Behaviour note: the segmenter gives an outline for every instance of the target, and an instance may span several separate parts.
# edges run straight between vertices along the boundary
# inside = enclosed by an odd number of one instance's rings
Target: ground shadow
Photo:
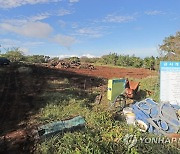
[[[144,90],[141,89],[137,91],[137,93],[134,98],[136,101],[141,101],[141,100],[146,98],[147,96],[147,92]]]
[[[46,100],[41,100],[41,94],[45,92],[43,91],[48,89],[48,81],[57,79],[61,78],[68,79],[69,85],[75,89],[62,89],[67,86],[65,82],[60,92],[65,94],[63,99],[68,101],[70,95],[76,99],[89,98],[86,105],[87,107],[91,107],[90,102],[95,99],[95,95],[90,95],[90,90],[95,87],[99,87],[106,83],[103,79],[85,75],[79,74],[72,72],[67,71],[69,70],[61,70],[50,68],[45,67],[38,65],[17,64],[13,64],[10,66],[1,68],[0,81],[0,121],[1,125],[0,130],[0,137],[7,136],[7,134],[11,132],[16,130],[25,129],[29,126],[28,122],[31,117],[39,112],[42,107],[46,106]],[[28,70],[23,70],[19,71],[19,67],[26,67],[31,68]],[[8,151],[8,147],[4,150]],[[16,152],[19,153],[19,151]]]

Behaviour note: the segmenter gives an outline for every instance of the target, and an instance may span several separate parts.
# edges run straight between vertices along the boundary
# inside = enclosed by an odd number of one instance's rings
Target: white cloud
[[[57,11],[56,15],[58,16],[62,16],[71,14],[71,11],[69,10],[63,9],[61,9]]]
[[[53,29],[52,28],[49,24],[41,22],[27,22],[27,23],[21,26],[14,25],[7,23],[0,23],[0,29],[2,29],[9,32],[13,32],[17,34],[19,34],[25,36],[39,38],[47,38],[51,33]]]
[[[79,0],[69,0],[70,3],[75,3],[81,1]]]
[[[9,49],[14,48],[19,48],[19,50],[23,52],[25,54],[29,54],[29,49],[30,47],[34,47],[44,44],[44,42],[36,42],[38,41],[34,42],[26,41],[21,40],[23,41],[13,39],[9,39],[5,38],[6,39],[0,39],[2,50],[3,54],[4,53]]]
[[[72,28],[74,29],[78,28],[79,24],[78,26],[78,23],[72,23]]]
[[[59,57],[59,59],[62,59],[72,57],[79,57],[76,55],[60,55],[58,56],[53,56],[55,57]]]
[[[48,13],[40,13],[42,14],[38,14],[34,16],[24,17],[20,19],[1,19],[1,23],[4,23],[16,26],[21,26],[27,24],[29,22],[33,22],[40,21],[49,17],[51,15]]]
[[[86,53],[88,54],[84,54],[80,57],[84,57],[93,58],[98,57],[93,55]]]
[[[28,41],[26,42],[18,40],[13,39],[9,39],[5,38],[6,39],[0,39],[0,40],[2,47],[6,48],[7,47],[17,47],[22,46],[23,43],[23,46],[32,46],[30,47],[35,46],[36,46],[44,44],[44,42],[40,42],[34,41],[36,42]]]
[[[155,10],[151,11],[146,11],[145,13],[146,15],[150,15],[155,16],[156,15],[160,15],[165,14],[161,11]]]
[[[69,48],[75,43],[77,42],[75,38],[74,37],[60,34],[56,35],[53,36],[52,33],[53,29],[49,24],[38,21],[36,22],[30,22],[26,20],[22,20],[24,21],[19,21],[19,23],[14,25],[13,26],[12,21],[7,22],[3,23],[0,23],[0,30],[9,32],[21,35],[26,37],[39,38],[44,38],[48,40],[49,41],[57,43],[64,47]],[[20,23],[23,23],[23,25],[20,25]],[[29,46],[28,44],[27,46]]]
[[[1,23],[0,24],[4,23],[12,25],[20,26],[25,24],[29,21],[26,19],[4,19],[6,20],[1,19]]]
[[[67,48],[70,48],[75,42],[76,44],[76,39],[74,37],[60,34],[57,35],[52,38],[52,41],[57,43]]]
[[[0,39],[0,40],[2,47],[4,47],[9,46],[7,45],[14,46],[16,44],[20,44],[20,41],[16,40],[8,39]]]
[[[29,22],[32,22],[41,21],[50,17],[51,16],[63,16],[68,14],[72,14],[71,13],[69,10],[61,9],[60,10],[51,12],[52,13],[48,12],[41,13],[31,16],[27,16],[15,19],[16,18],[10,19],[1,19],[0,21],[4,23],[10,23],[8,24],[18,25],[20,26]]]
[[[42,14],[38,14],[34,16],[30,17],[29,16],[27,20],[34,22],[35,21],[40,21],[45,19],[49,17],[50,16],[52,15],[48,13],[40,13]]]
[[[23,53],[27,55],[29,53],[29,49],[24,47],[20,47],[19,50],[23,52]]]
[[[40,3],[44,3],[57,2],[62,0],[0,0],[0,8],[6,8],[4,9],[9,8],[13,8],[18,7],[24,5],[30,4],[31,5]]]
[[[103,35],[101,31],[102,28],[100,27],[85,27],[87,28],[82,28],[77,30],[77,35],[88,36],[88,37],[97,38],[102,36]]]
[[[135,17],[133,16],[124,16],[118,15],[110,14],[106,16],[103,20],[103,22],[119,23],[123,23],[135,20]]]
[[[82,56],[73,54],[69,55],[64,54],[66,55],[62,55],[54,56],[55,57],[59,57],[61,59],[72,57],[79,57],[79,58],[84,56],[90,58],[95,58],[96,56],[89,54],[83,54]]]
[[[63,29],[66,25],[66,22],[62,20],[59,20],[58,22]]]
[[[24,17],[20,19],[1,19],[0,22],[0,31],[4,32],[13,33],[27,37],[36,38],[44,38],[48,40],[49,41],[57,43],[65,47],[70,48],[70,46],[76,42],[76,40],[74,37],[66,35],[58,34],[59,35],[54,35],[52,34],[53,28],[47,23],[40,21],[47,18],[53,14],[51,13],[45,12],[47,13],[36,14],[38,15],[28,17]],[[66,10],[62,9],[59,11],[59,15],[63,15],[71,13],[70,12]],[[60,20],[59,21],[61,27],[65,26],[66,24],[64,21]],[[54,13],[57,12],[56,10]],[[57,16],[57,13],[56,14]]]
[[[29,41],[25,41],[21,40],[23,41],[13,39],[9,39],[5,38],[4,39],[0,39],[1,45],[1,47],[5,50],[9,48],[16,47],[20,47],[20,49],[22,49],[24,51],[28,51],[29,46],[30,47],[34,47],[44,44],[44,42],[40,42],[36,41],[36,42]]]

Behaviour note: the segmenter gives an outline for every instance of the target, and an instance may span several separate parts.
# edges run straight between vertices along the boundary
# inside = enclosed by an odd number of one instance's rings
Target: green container
[[[115,98],[119,95],[123,93],[125,89],[125,84],[126,80],[121,78],[119,79],[109,79],[108,82],[108,89],[107,96],[108,100],[113,101],[114,101]]]
[[[71,119],[62,121],[59,121],[51,123],[38,127],[38,133],[41,139],[45,138],[52,135],[66,130],[70,130],[76,128],[76,127],[80,127],[85,126],[85,119],[83,117],[79,116],[75,117]]]

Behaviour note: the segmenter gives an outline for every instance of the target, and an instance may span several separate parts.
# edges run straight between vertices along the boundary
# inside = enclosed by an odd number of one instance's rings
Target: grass
[[[140,98],[140,100],[144,99],[148,97],[156,101],[157,102],[161,101],[160,100],[159,95],[160,97],[160,81],[158,76],[149,76],[149,77],[139,80],[135,80],[140,82],[140,86],[139,89],[138,94]]]
[[[39,154],[40,153],[47,154],[51,153],[58,154],[65,153],[86,154],[96,153],[94,154],[109,153],[135,154],[148,153],[152,153],[156,154],[165,153],[177,153],[177,149],[173,147],[169,144],[150,144],[140,143],[139,137],[147,137],[151,134],[142,133],[135,127],[127,125],[124,119],[121,115],[112,113],[108,109],[108,102],[106,99],[106,93],[103,97],[103,100],[100,105],[94,104],[94,100],[97,94],[98,93],[91,93],[85,90],[75,87],[71,85],[68,79],[58,79],[60,80],[48,81],[49,85],[43,95],[41,96],[47,105],[41,109],[38,116],[37,123],[41,124],[45,124],[51,122],[69,118],[75,116],[80,115],[84,117],[86,121],[86,126],[84,128],[70,132],[62,133],[47,139],[44,141],[37,144],[35,153]],[[141,93],[147,89],[153,92],[151,96],[153,99],[158,100],[159,98],[159,82],[158,77],[150,77],[141,80]],[[123,140],[126,134],[135,134],[138,140],[137,144],[130,148],[128,146]],[[122,117],[117,121],[117,116]]]

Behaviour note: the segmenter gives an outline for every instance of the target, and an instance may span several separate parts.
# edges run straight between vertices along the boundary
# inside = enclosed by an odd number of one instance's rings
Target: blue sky
[[[164,38],[170,35],[174,35],[180,28],[180,0],[174,0],[171,1],[167,0],[0,0],[0,37],[1,51],[5,52],[4,48],[19,47],[26,54],[40,54],[63,57],[69,55],[80,56],[84,55],[91,56],[101,56],[113,52],[120,54],[134,54],[141,57],[150,56],[157,56],[158,45],[161,44]]]

